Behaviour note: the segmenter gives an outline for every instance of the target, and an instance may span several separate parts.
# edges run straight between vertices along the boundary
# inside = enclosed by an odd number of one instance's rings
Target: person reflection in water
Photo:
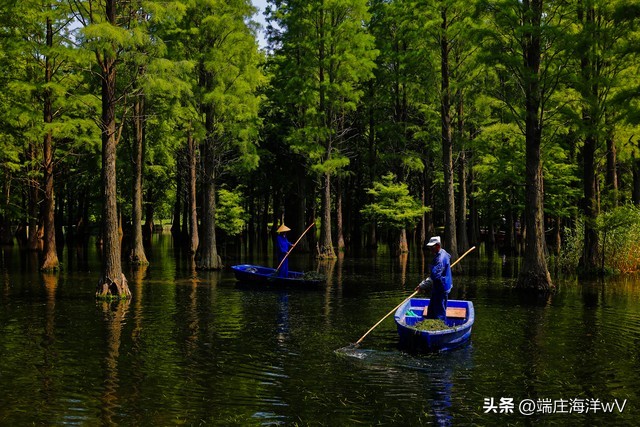
[[[288,277],[288,258],[282,262],[287,253],[292,246],[292,245],[288,240],[286,236],[286,232],[292,230],[287,226],[283,223],[277,230],[278,235],[276,241],[276,246],[278,253],[278,264],[282,263],[278,271],[278,277],[282,277],[284,278]]]

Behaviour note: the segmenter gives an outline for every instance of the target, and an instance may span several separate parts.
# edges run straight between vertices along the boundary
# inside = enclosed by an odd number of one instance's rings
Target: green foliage
[[[613,271],[627,273],[636,272],[640,271],[640,209],[632,205],[625,205],[599,215],[596,220],[596,224],[595,228],[600,235],[601,251],[604,258],[604,267]]]
[[[634,273],[640,271],[640,209],[632,205],[625,205],[598,215],[594,229],[598,232],[600,241],[599,254],[599,259],[605,262],[599,266],[603,272]],[[559,260],[559,265],[563,271],[573,273],[577,271],[578,266],[583,249],[584,231],[584,222],[580,218],[572,229],[565,229],[565,237]]]
[[[354,112],[363,94],[362,82],[372,77],[373,62],[378,52],[374,49],[372,37],[363,25],[370,20],[366,2],[362,0],[348,0],[314,1],[275,2],[280,7],[271,17],[283,31],[271,33],[281,43],[271,61],[275,84],[274,100],[280,109],[286,106],[291,125],[285,138],[293,151],[305,155],[317,173],[336,174],[349,164],[349,157],[343,154],[345,134],[353,117],[350,113]]]
[[[241,189],[230,191],[221,187],[218,191],[218,202],[216,212],[216,225],[229,236],[237,236],[242,232],[245,226],[248,216],[243,206],[244,203]]]
[[[373,196],[374,202],[365,206],[361,211],[368,220],[375,221],[384,228],[395,230],[400,230],[404,228],[413,227],[416,223],[429,208],[421,206],[409,193],[407,185],[403,183],[395,183],[395,174],[389,173],[382,177],[382,182],[378,181],[374,182],[374,187],[368,190],[368,194]]]
[[[563,231],[563,244],[558,259],[558,267],[565,273],[573,274],[577,271],[581,256],[582,256],[584,245],[584,221],[582,218],[578,218],[573,225],[573,227],[565,227]]]

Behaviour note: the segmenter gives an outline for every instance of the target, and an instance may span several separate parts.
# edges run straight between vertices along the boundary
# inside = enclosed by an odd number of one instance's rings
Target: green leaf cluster
[[[243,206],[244,202],[242,194],[242,189],[238,189],[231,191],[221,187],[218,191],[218,202],[216,210],[216,225],[229,236],[237,236],[242,232],[248,219],[248,215]]]
[[[404,183],[395,183],[396,177],[393,173],[388,173],[382,177],[382,181],[375,181],[373,187],[366,192],[372,196],[374,202],[365,206],[361,211],[365,217],[371,221],[376,221],[378,225],[384,228],[394,230],[398,230],[415,226],[416,223],[429,208],[423,206],[409,194],[408,186]]]

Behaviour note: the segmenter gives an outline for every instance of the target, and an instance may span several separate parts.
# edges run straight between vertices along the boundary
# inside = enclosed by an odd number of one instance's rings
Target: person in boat
[[[277,230],[276,248],[278,253],[278,264],[282,263],[278,271],[278,277],[288,277],[288,258],[282,262],[283,258],[285,257],[292,245],[288,240],[286,236],[286,232],[292,230],[283,223]]]
[[[440,236],[433,236],[426,245],[434,257],[430,265],[430,275],[418,285],[415,290],[425,292],[430,286],[432,289],[426,318],[445,320],[448,300],[448,296],[453,285],[452,278],[450,261],[451,255],[441,247],[441,243]]]

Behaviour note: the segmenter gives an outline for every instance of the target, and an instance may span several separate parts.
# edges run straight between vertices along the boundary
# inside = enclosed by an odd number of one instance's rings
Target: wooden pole
[[[307,228],[300,236],[285,255],[276,269],[274,273],[274,274],[278,272],[283,263],[289,255],[294,248],[299,242],[302,238],[307,232],[307,231],[315,225],[315,220],[314,222],[310,224]]]
[[[381,319],[362,336],[355,344],[356,347],[360,342],[383,321],[389,316],[393,313],[403,304],[408,300],[417,294],[420,291],[416,291],[405,299]],[[469,253],[475,249],[475,245],[468,250],[452,264],[451,264],[450,268],[452,268],[463,258]]]

